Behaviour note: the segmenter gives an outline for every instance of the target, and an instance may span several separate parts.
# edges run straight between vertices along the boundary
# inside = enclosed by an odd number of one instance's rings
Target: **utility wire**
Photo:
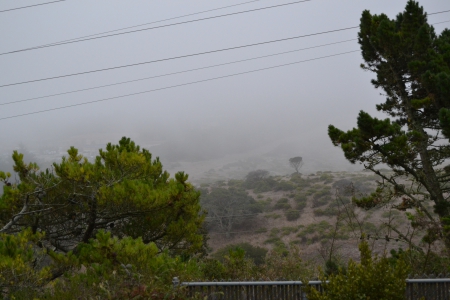
[[[336,32],[348,30],[358,28],[358,26],[352,26],[354,27],[349,27],[316,33],[286,38],[256,43],[238,46],[208,51],[167,58],[137,63],[100,69],[69,74],[56,76],[26,81],[0,85],[0,88],[10,86],[25,84],[35,82],[45,81],[60,78],[70,77],[74,76],[111,70],[130,67],[147,64],[178,59],[220,52],[250,47],[267,44],[284,41],[307,37],[319,35]]]
[[[254,60],[270,57],[291,53],[305,50],[328,46],[348,42],[357,40],[355,39],[346,40],[332,43],[325,44],[298,49],[272,54],[261,56],[240,60],[218,64],[197,68],[191,69],[175,72],[163,74],[142,78],[120,82],[104,85],[92,87],[70,91],[54,94],[36,97],[20,100],[3,103],[0,103],[0,106],[4,105],[8,105],[40,99],[63,95],[85,91],[97,89],[140,81],[157,78],[190,72],[206,69],[239,63]]]
[[[18,10],[32,7],[44,5],[51,4],[53,3],[67,1],[65,0],[57,0],[59,1],[54,1],[48,2],[32,5],[20,7],[4,10],[1,10],[0,13],[16,10]]]
[[[194,13],[164,19],[156,21],[141,24],[132,26],[130,26],[118,29],[106,31],[94,34],[87,35],[76,38],[69,39],[38,46],[35,47],[38,47],[52,45],[63,43],[65,42],[77,40],[86,38],[110,33],[124,30],[143,26],[158,23],[172,20],[186,17],[205,13],[213,11],[220,10],[232,7],[239,6],[255,2],[263,1],[261,0],[252,0],[254,1],[249,1],[237,4],[220,7],[219,8],[211,9]]]
[[[106,68],[82,72],[63,75],[20,82],[2,85],[0,85],[0,88],[4,87],[24,84],[42,81],[53,80],[53,79],[69,77],[98,72],[111,70],[129,67],[159,62],[177,59],[196,56],[214,53],[232,50],[249,47],[278,42],[290,40],[307,37],[319,35],[336,32],[359,28],[359,26],[350,27],[333,30],[310,34],[292,37],[274,40],[256,43],[220,49],[197,53],[191,54],[168,58],[138,63],[125,65]],[[449,20],[445,21],[430,24],[433,25],[443,23],[450,22]]]
[[[112,97],[105,98],[81,103],[69,105],[48,109],[27,113],[6,117],[0,118],[0,121],[3,120],[26,116],[36,114],[63,109],[95,103],[138,95],[159,91],[166,90],[178,87],[186,86],[226,78],[247,74],[253,73],[261,71],[273,69],[296,64],[328,58],[347,54],[352,53],[358,52],[361,50],[356,50],[325,56],[289,63],[248,71],[227,75],[196,81],[175,85],[145,91],[128,94]]]
[[[143,26],[162,22],[166,21],[185,17],[228,8],[236,6],[244,5],[250,3],[261,1],[262,0],[254,0],[238,4],[226,6],[222,7],[189,14],[184,15],[160,20],[142,24],[122,28],[84,36],[52,43],[45,44],[28,48],[21,49],[2,53],[0,55],[3,55],[32,50],[49,47],[67,44],[95,39],[117,35],[135,32],[154,29],[164,27],[177,25],[185,23],[194,22],[203,20],[203,19],[165,25],[165,26],[156,27],[121,33],[117,34],[95,37],[96,36],[105,34],[124,30]],[[449,12],[450,10],[445,10],[447,11],[443,11],[427,14],[431,15]],[[278,5],[281,6],[288,5],[297,3],[298,2],[292,3]],[[302,2],[313,1],[311,0],[299,1]],[[211,18],[217,18],[223,16],[216,16]],[[244,12],[233,13],[235,14],[244,13]],[[258,10],[265,9],[267,8],[255,9]],[[211,19],[209,18],[205,18],[205,19]],[[94,37],[96,38],[89,38]]]
[[[269,9],[285,6],[302,3],[303,2],[308,2],[312,0],[300,0],[302,1],[297,1],[283,4],[254,9],[226,14],[198,19],[169,24],[152,27],[117,33],[100,36],[74,40],[73,41],[61,42],[60,43],[37,46],[30,48],[16,50],[2,53],[0,55],[5,55],[20,52],[27,51],[44,48],[51,47],[80,42],[98,39],[115,36],[144,31],[174,26],[190,23],[198,22],[213,19],[225,17],[252,12]]]
[[[450,22],[450,20],[448,20],[446,21],[437,22],[432,24],[431,25],[441,24],[442,23],[446,23]]]
[[[428,15],[432,15],[439,14],[447,12],[450,12],[450,10],[444,10],[446,11],[442,11],[431,13],[426,14]]]

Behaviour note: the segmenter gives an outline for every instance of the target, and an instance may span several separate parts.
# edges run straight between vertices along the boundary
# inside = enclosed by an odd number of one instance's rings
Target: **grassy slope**
[[[366,194],[375,189],[377,177],[367,172],[320,172],[295,180],[291,180],[290,176],[283,177],[279,176],[273,178],[279,183],[288,182],[293,184],[293,190],[273,190],[261,192],[256,189],[252,190],[246,190],[263,208],[263,212],[252,216],[245,216],[243,223],[233,229],[234,233],[228,236],[211,228],[209,246],[215,251],[228,245],[246,242],[256,246],[274,249],[283,250],[291,244],[295,244],[299,246],[306,257],[320,259],[327,256],[334,236],[334,247],[337,254],[344,259],[349,257],[358,258],[357,246],[362,232],[370,236],[370,243],[375,251],[380,253],[398,247],[408,248],[404,242],[391,239],[387,242],[384,236],[397,237],[398,235],[385,227],[383,223],[390,222],[395,224],[402,232],[406,230],[409,223],[406,219],[405,213],[386,207],[377,208],[367,211],[355,208],[356,218],[348,218],[349,213],[344,207],[351,208],[350,202],[351,192],[338,187],[340,182],[347,183],[351,181],[354,187],[358,188],[357,195]],[[289,221],[284,214],[290,209],[301,212],[298,219]],[[228,187],[228,181],[222,181],[208,186],[218,186]],[[337,215],[343,216],[343,220],[336,225]]]

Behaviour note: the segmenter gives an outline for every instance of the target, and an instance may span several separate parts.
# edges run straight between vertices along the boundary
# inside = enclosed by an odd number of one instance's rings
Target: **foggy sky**
[[[361,55],[357,52],[340,56],[254,73],[129,97],[0,121],[0,151],[9,151],[23,144],[30,148],[39,144],[60,144],[66,146],[91,140],[116,142],[125,134],[140,144],[147,145],[159,142],[174,147],[179,153],[186,149],[201,156],[202,150],[222,156],[265,148],[269,151],[280,145],[292,145],[285,155],[301,155],[314,159],[332,159],[335,163],[347,164],[340,149],[333,147],[327,135],[327,125],[332,124],[344,130],[355,126],[357,113],[362,109],[379,117],[374,105],[384,100],[380,90],[375,90],[369,80],[375,76],[360,69]],[[0,56],[0,85],[146,61],[349,27],[358,25],[362,11],[367,8],[373,13],[385,13],[391,18],[404,9],[406,1],[350,1],[314,0],[283,7],[84,42]],[[211,1],[135,0],[131,1],[103,0],[70,0],[59,3],[0,13],[0,53],[78,37],[240,3],[245,1]],[[344,31],[247,48],[72,77],[0,88],[0,103],[13,101],[206,66],[356,38],[358,29]],[[356,41],[193,72],[100,89],[9,105],[0,106],[0,118],[73,104],[180,84],[360,49]],[[146,26],[155,26],[291,2],[276,0],[263,0],[248,4]],[[450,2],[441,0],[419,1],[428,13],[450,9]],[[39,3],[39,1],[18,0],[0,2],[0,10]],[[429,16],[430,23],[450,20],[450,12]],[[154,155],[169,157],[167,150],[160,146]],[[434,25],[438,34],[450,23]],[[208,153],[206,159],[215,158]]]

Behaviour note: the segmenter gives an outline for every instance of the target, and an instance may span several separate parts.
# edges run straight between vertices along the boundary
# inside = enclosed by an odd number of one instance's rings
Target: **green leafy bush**
[[[300,212],[297,210],[291,209],[284,211],[285,216],[288,221],[294,221],[300,218]]]
[[[43,234],[40,233],[33,235],[31,230],[26,230],[16,235],[0,234],[0,297],[7,295],[16,295],[19,293],[27,293],[36,289],[42,288],[50,279],[52,275],[50,266],[44,267],[40,266],[45,256],[45,251],[38,248],[33,247],[32,244],[42,240]]]
[[[289,199],[287,198],[282,198],[278,200],[274,206],[273,209],[282,209],[284,210],[291,209],[291,205],[289,203]]]
[[[332,201],[332,198],[328,197],[325,197],[321,198],[313,198],[312,202],[312,206],[313,208],[320,207],[326,205]]]
[[[408,266],[402,258],[398,259],[395,264],[391,264],[389,260],[385,256],[381,257],[373,257],[367,242],[363,241],[359,246],[361,257],[361,262],[357,263],[352,260],[349,261],[346,273],[340,272],[335,275],[325,276],[323,273],[319,278],[324,282],[328,279],[328,283],[322,283],[323,291],[322,293],[311,287],[306,288],[308,300],[330,300],[355,299],[403,300],[405,296],[406,284],[406,280],[409,270]]]
[[[242,249],[245,253],[245,257],[249,259],[252,259],[253,261],[256,265],[260,265],[264,263],[264,259],[268,251],[267,249],[262,247],[254,246],[248,243],[241,243],[237,244],[229,245],[225,247],[218,250],[213,256],[215,258],[219,260],[223,261],[227,254],[229,254],[231,250]]]
[[[314,215],[317,216],[333,216],[337,215],[337,211],[338,212],[335,208],[329,207],[328,207],[324,209],[317,209],[313,210]]]
[[[282,236],[285,236],[298,231],[298,227],[282,227],[281,230]]]
[[[264,277],[273,280],[293,280],[297,281],[306,278],[311,278],[316,275],[315,266],[310,262],[303,260],[299,248],[291,244],[289,247],[284,246],[287,252],[271,251],[266,255],[266,264],[264,270]],[[279,249],[281,249],[281,245]]]
[[[270,213],[272,214],[268,214],[264,215],[265,218],[269,218],[276,219],[281,218],[281,215],[274,213]]]
[[[276,191],[291,191],[296,189],[296,185],[291,182],[287,181],[281,181],[276,185],[274,186],[273,190]]]

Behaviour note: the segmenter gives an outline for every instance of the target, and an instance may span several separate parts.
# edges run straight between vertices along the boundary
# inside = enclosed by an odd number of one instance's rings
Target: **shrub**
[[[306,287],[307,298],[311,300],[360,299],[382,299],[403,300],[405,296],[406,284],[406,280],[409,270],[408,266],[403,259],[399,259],[393,264],[384,256],[380,258],[376,256],[373,258],[367,242],[363,241],[359,246],[361,258],[361,262],[357,263],[352,260],[349,261],[346,273],[341,271],[334,275],[327,276],[321,274],[320,279],[324,281],[328,280],[328,283],[322,283],[323,291],[322,293],[311,287]]]
[[[297,203],[302,202],[306,202],[307,200],[307,196],[304,194],[297,194],[296,196],[295,194],[294,201]]]
[[[324,181],[325,185],[327,183],[331,183],[333,180],[334,176],[331,174],[323,174],[319,177],[320,181]]]
[[[239,188],[243,188],[243,185],[244,181],[240,180],[230,179],[228,182],[228,186],[233,187]]]
[[[262,233],[266,233],[267,232],[267,228],[263,227],[258,228],[255,232],[255,233],[259,234]]]
[[[243,187],[247,188],[248,189],[254,189],[255,194],[256,193],[261,193],[271,191],[277,184],[277,182],[272,178],[268,176],[269,172],[265,170],[257,170],[248,173],[244,182],[243,183]]]
[[[285,215],[287,220],[290,221],[294,221],[300,218],[300,212],[297,210],[290,209],[284,212]]]
[[[281,215],[274,213],[270,214],[266,214],[264,217],[268,218],[277,219],[281,217]]]
[[[314,215],[317,216],[333,216],[337,215],[337,211],[336,209],[331,207],[328,207],[324,209],[317,209],[313,210]]]
[[[276,203],[273,208],[276,209],[284,209],[282,210],[290,209],[291,207],[290,203],[289,205],[289,200],[286,198],[280,198]]]
[[[271,237],[264,241],[264,244],[275,244],[282,243],[281,239],[278,237],[272,236],[274,237]]]
[[[286,254],[281,253],[276,251],[269,252],[266,258],[265,272],[264,274],[268,279],[273,280],[299,280],[305,278],[311,278],[315,275],[315,270],[314,266],[310,263],[301,259],[301,254],[299,248],[291,244]]]
[[[332,199],[328,197],[323,197],[325,198],[314,198],[312,202],[312,207],[314,208],[323,206],[327,204],[332,201]]]
[[[302,212],[305,207],[306,207],[307,203],[307,199],[306,195],[302,194],[298,194],[294,197],[294,202],[295,200],[296,204],[295,208],[300,212]]]
[[[49,282],[52,275],[51,270],[49,266],[43,268],[39,267],[45,259],[45,251],[33,246],[32,243],[36,243],[43,239],[42,233],[33,234],[30,228],[16,235],[0,234],[0,297],[6,296],[9,300],[8,294],[13,297],[20,293],[27,293],[42,287]]]
[[[244,250],[245,254],[245,258],[252,259],[255,264],[258,265],[262,264],[266,255],[268,251],[267,249],[262,247],[254,246],[248,243],[240,243],[238,244],[229,245],[225,247],[218,250],[213,256],[213,257],[223,261],[226,256],[233,250],[240,249]]]
[[[274,191],[291,191],[296,189],[296,185],[291,182],[287,181],[281,181],[276,185],[274,187]]]
[[[283,236],[290,235],[288,234],[294,233],[298,231],[298,228],[296,227],[282,227],[281,230]]]

